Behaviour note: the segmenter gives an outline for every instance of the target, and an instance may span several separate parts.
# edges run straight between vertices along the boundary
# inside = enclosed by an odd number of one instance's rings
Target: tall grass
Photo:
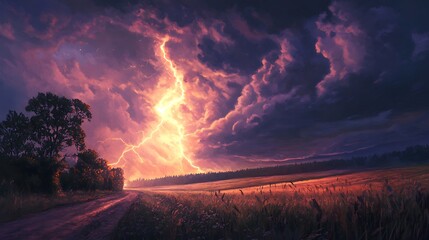
[[[57,195],[27,193],[11,192],[4,194],[0,196],[0,223],[13,220],[29,214],[43,211],[57,206],[88,201],[106,196],[113,193],[110,191],[95,191],[91,192],[79,191],[73,192],[67,192]]]
[[[303,187],[297,187],[292,183],[274,186],[261,187],[252,192],[246,191],[240,191],[236,193],[218,191],[209,193],[142,193],[125,216],[121,220],[113,234],[114,239],[296,239],[429,239],[429,193],[417,183],[411,183],[400,188],[392,187],[387,180],[381,186],[376,188],[371,185],[358,189],[351,189],[343,186],[339,188],[336,183],[326,186],[316,184]]]

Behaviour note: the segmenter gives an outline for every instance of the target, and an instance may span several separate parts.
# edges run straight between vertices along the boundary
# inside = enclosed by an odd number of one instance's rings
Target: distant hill
[[[429,145],[417,145],[409,147],[401,151],[394,151],[382,154],[377,154],[369,156],[355,157],[348,159],[334,159],[330,160],[288,164],[271,167],[266,167],[223,172],[215,172],[170,176],[153,179],[138,179],[127,183],[128,187],[149,187],[167,185],[175,185],[197,183],[232,179],[252,177],[257,177],[294,174],[338,169],[369,168],[397,166],[429,162]]]

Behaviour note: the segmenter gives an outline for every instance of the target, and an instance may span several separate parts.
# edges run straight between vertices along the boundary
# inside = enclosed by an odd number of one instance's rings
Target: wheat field
[[[191,187],[192,191],[158,191],[150,190],[142,191],[128,212],[121,220],[114,234],[114,239],[429,239],[429,165],[412,167],[360,172],[300,181],[293,181],[224,190],[199,190]]]

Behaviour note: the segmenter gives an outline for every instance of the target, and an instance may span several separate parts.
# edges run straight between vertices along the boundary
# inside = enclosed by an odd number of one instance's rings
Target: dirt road
[[[4,240],[9,239],[104,239],[109,238],[109,235],[117,224],[119,220],[125,213],[128,209],[130,205],[137,195],[137,193],[127,191],[103,198],[84,203],[55,208],[44,212],[32,215],[22,219],[2,224],[0,224],[0,239]]]

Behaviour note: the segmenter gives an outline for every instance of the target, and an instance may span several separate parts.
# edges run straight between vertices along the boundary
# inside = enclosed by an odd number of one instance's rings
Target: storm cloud
[[[88,146],[97,150],[112,163],[117,161],[128,144],[136,144],[156,126],[157,116],[155,106],[171,83],[172,74],[167,71],[159,50],[163,40],[173,65],[183,76],[185,95],[178,118],[183,125],[185,153],[202,171],[234,169],[282,163],[289,160],[333,156],[337,157],[368,153],[420,143],[427,143],[429,139],[429,29],[428,4],[421,2],[405,3],[388,3],[384,1],[351,2],[335,1],[304,1],[298,4],[291,1],[184,1],[44,1],[0,2],[0,114],[4,117],[9,109],[23,110],[27,100],[38,92],[45,91],[80,99],[91,105],[94,118],[92,122],[85,125]],[[196,171],[191,167],[182,165],[181,169],[168,162],[169,155],[158,149],[164,140],[160,137],[158,142],[142,148],[144,160],[130,154],[120,163],[129,178],[147,178]]]

